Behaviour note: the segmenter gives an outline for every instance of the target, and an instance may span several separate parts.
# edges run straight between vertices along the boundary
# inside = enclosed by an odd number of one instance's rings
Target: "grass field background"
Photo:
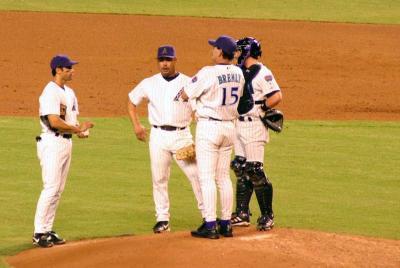
[[[37,11],[51,11],[97,13],[143,14],[148,15],[183,16],[237,18],[294,20],[367,23],[400,24],[400,1],[396,0],[305,0],[301,1],[293,0],[278,1],[250,0],[247,1],[243,0],[238,1],[226,0],[205,0],[187,1],[173,0],[169,1],[157,0],[99,0],[93,1],[71,0],[67,1],[59,0],[31,0],[27,1],[15,0],[2,0],[0,3],[0,10]]]
[[[399,161],[400,141],[400,122],[346,122],[288,121],[282,134],[272,134],[272,142],[266,147],[266,169],[275,186],[275,206],[277,226],[310,229],[396,239],[400,239],[400,211],[398,207],[400,200],[400,173],[396,166]],[[151,228],[155,223],[148,151],[147,144],[136,141],[128,118],[94,118],[96,126],[88,140],[74,139],[73,159],[69,179],[56,217],[55,229],[71,240],[127,234],[140,234],[151,233]],[[39,132],[38,118],[22,118],[0,117],[1,130],[0,187],[0,216],[2,220],[0,235],[0,255],[8,255],[31,247],[30,240],[36,203],[42,186],[39,165],[36,155],[35,135]],[[171,221],[173,230],[189,230],[196,227],[201,220],[189,183],[180,170],[174,165],[170,181]],[[254,197],[252,202],[253,224],[259,212]]]

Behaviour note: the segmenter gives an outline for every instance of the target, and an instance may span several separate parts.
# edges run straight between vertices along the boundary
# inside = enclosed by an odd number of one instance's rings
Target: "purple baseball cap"
[[[231,54],[233,54],[237,49],[236,41],[231,37],[226,35],[222,35],[215,40],[211,40],[211,39],[207,42],[212,46],[217,47],[221,49],[225,52]]]
[[[51,61],[50,64],[51,69],[55,69],[58,67],[66,67],[74,65],[78,63],[79,62],[70,60],[68,56],[59,54],[59,55],[54,56]]]
[[[158,48],[157,56],[157,59],[162,58],[176,58],[176,54],[174,46],[170,45],[165,45]]]

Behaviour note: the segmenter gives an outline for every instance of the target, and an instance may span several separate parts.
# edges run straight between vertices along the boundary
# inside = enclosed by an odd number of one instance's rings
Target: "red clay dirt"
[[[279,107],[288,119],[377,120],[400,120],[400,27],[393,25],[373,25],[249,20],[115,15],[13,12],[0,12],[0,71],[1,75],[0,115],[36,116],[38,111],[38,97],[44,86],[51,78],[48,62],[54,54],[64,53],[79,61],[71,86],[76,90],[80,104],[81,116],[126,116],[127,93],[142,79],[156,72],[155,51],[160,44],[172,44],[176,46],[178,55],[178,70],[189,75],[194,75],[202,66],[211,64],[208,40],[226,34],[236,37],[253,36],[261,40],[264,52],[262,60],[272,69],[284,93],[284,101]],[[6,259],[14,267],[108,267],[112,266],[127,267],[263,267],[322,267],[346,267],[361,266],[400,267],[400,241],[333,234],[319,232],[277,228],[267,233],[260,233],[251,228],[235,229],[235,237],[231,239],[226,238],[215,241],[191,238],[188,232],[179,232],[163,235],[130,236],[69,243],[49,249],[32,249]]]

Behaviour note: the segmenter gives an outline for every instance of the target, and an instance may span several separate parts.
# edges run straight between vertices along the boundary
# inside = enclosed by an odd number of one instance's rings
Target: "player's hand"
[[[93,123],[89,121],[86,121],[82,123],[79,125],[79,129],[81,130],[81,132],[87,131],[86,130],[94,127],[94,123]]]
[[[147,133],[146,128],[142,125],[138,125],[140,126],[135,127],[134,131],[136,136],[138,140],[145,142],[147,137]]]
[[[84,132],[80,132],[76,134],[79,138],[88,138],[88,135],[85,135]]]

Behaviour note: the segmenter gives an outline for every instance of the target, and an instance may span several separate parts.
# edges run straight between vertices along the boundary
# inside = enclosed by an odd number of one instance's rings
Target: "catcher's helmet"
[[[259,41],[252,37],[245,37],[241,39],[240,39],[235,43],[237,43],[237,47],[240,52],[240,56],[238,58],[238,64],[239,66],[243,66],[245,60],[250,56],[256,59],[262,55],[261,46]]]

